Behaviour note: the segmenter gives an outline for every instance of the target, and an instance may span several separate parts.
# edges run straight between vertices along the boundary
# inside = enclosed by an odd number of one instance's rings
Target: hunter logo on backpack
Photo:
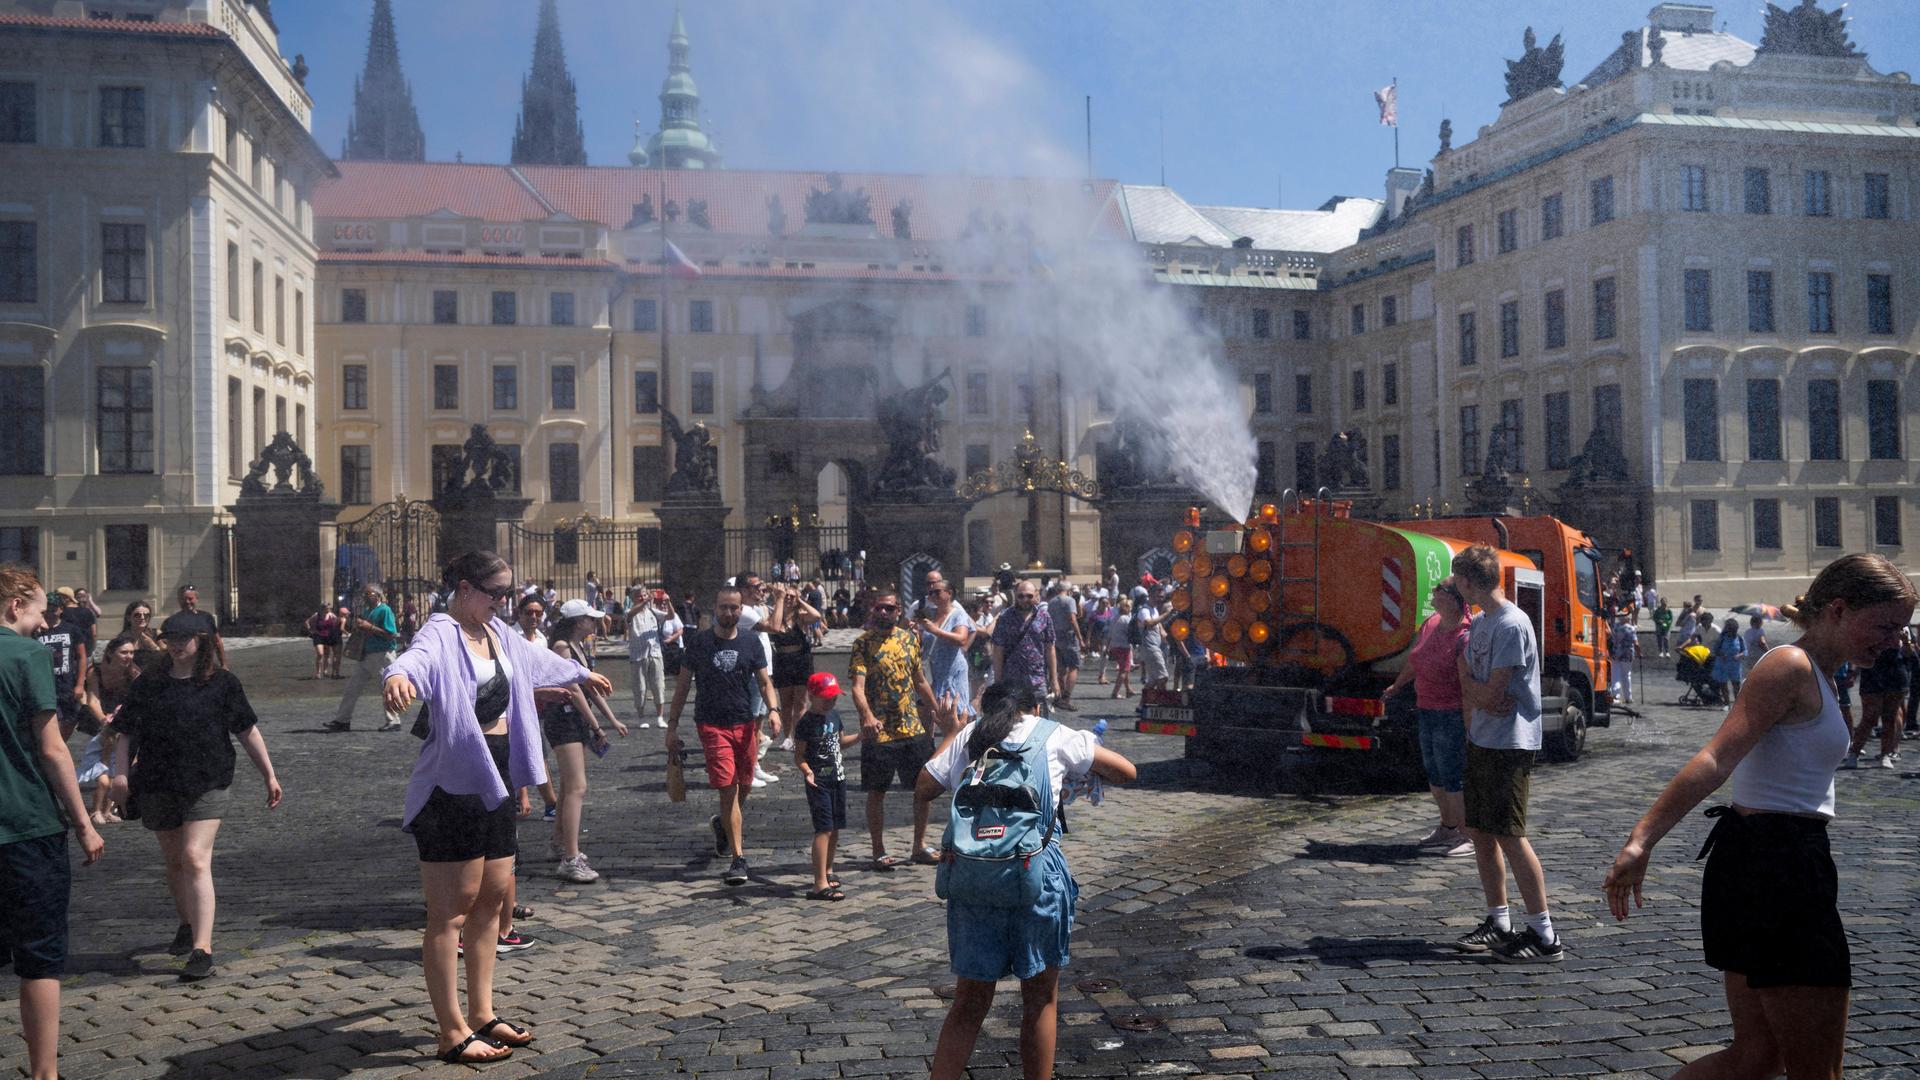
[[[1045,719],[1038,721],[1025,741],[1016,748],[1001,744],[988,747],[979,759],[969,762],[952,796],[935,883],[936,895],[942,899],[985,906],[1011,908],[1029,907],[1038,902],[1044,883],[1044,860],[1039,857],[1053,841],[1058,814],[1047,757],[1047,743],[1058,725]]]

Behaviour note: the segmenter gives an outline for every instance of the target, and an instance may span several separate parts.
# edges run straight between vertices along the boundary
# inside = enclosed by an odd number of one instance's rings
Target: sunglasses
[[[889,611],[898,610],[898,604],[876,604],[872,607],[877,611]]]
[[[466,583],[476,591],[484,594],[497,601],[506,599],[512,596],[516,591],[515,586],[511,583],[495,588],[488,588],[483,584],[469,579]]]

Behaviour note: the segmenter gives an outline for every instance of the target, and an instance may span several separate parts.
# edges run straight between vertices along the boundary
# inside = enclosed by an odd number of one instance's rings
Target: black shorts
[[[439,863],[512,858],[517,854],[517,808],[508,774],[508,736],[486,735],[486,743],[503,780],[508,785],[509,795],[499,806],[489,811],[481,795],[453,795],[435,786],[427,803],[407,827],[415,836],[420,862]]]
[[[845,828],[847,823],[845,780],[820,778],[816,776],[816,783],[806,788],[807,802],[814,833],[826,833]]]
[[[1837,873],[1831,856],[1825,821],[1786,814],[1762,813],[1743,816],[1724,806],[1707,812],[1720,818],[1702,850],[1707,860],[1703,878],[1700,922],[1706,962],[1715,969],[1744,975],[1750,987],[1760,989],[1789,986],[1844,988],[1851,987],[1850,950],[1837,909]]]
[[[1081,653],[1077,643],[1067,642],[1056,644],[1055,649],[1057,660],[1057,666],[1060,671],[1078,670],[1081,666]]]
[[[540,712],[542,731],[549,745],[556,747],[576,743],[586,743],[590,741],[588,728],[583,717],[570,712],[562,712],[557,709]]]
[[[771,667],[771,681],[776,689],[804,687],[814,671],[813,659],[810,653],[801,653],[789,654],[775,653]]]
[[[1534,750],[1485,748],[1468,742],[1463,773],[1465,826],[1492,836],[1524,837],[1530,791],[1530,775],[1536,754]]]
[[[47,836],[0,845],[0,910],[8,913],[0,923],[0,964],[11,963],[19,979],[59,978],[64,974],[68,942],[68,910],[71,875],[65,831]]]
[[[863,742],[860,759],[860,786],[863,791],[888,791],[897,775],[900,785],[910,790],[916,785],[918,774],[931,756],[933,749],[932,738],[924,733],[912,738],[885,743]]]

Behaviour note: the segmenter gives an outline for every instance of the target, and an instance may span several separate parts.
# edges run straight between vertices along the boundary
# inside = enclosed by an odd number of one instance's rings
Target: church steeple
[[[575,84],[566,67],[555,0],[542,0],[530,72],[523,82],[523,98],[512,147],[511,160],[516,164],[585,165],[586,159]]]
[[[402,74],[390,0],[374,0],[366,60],[362,76],[356,81],[354,109],[343,145],[343,159],[424,161],[424,137],[411,96],[410,86]]]
[[[650,163],[658,168],[721,168],[722,158],[715,141],[701,128],[699,95],[690,68],[690,46],[681,12],[677,9],[669,40],[669,70],[660,94],[661,112],[660,129],[646,147]]]

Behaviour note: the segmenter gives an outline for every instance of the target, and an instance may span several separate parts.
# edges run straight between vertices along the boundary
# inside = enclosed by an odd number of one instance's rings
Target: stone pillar
[[[321,529],[341,509],[317,492],[287,492],[243,495],[228,510],[233,514],[235,581],[238,597],[238,621],[260,633],[280,635],[301,633],[304,622],[328,596],[330,568],[322,558]]]
[[[442,493],[431,503],[440,516],[438,542],[439,561],[441,568],[458,556],[477,550],[489,550],[506,555],[500,536],[500,523],[521,520],[532,500],[527,498],[502,498],[490,493]],[[437,578],[439,566],[433,576]]]
[[[1189,507],[1204,505],[1204,498],[1179,488],[1159,487],[1111,492],[1100,504],[1100,541],[1102,573],[1108,565],[1118,568],[1123,586],[1136,582],[1143,571],[1142,560],[1149,552],[1169,547],[1175,532],[1183,527]]]
[[[676,602],[691,591],[702,609],[711,610],[713,595],[732,571],[726,565],[726,524],[729,508],[721,504],[718,494],[671,497],[657,508],[656,514],[661,523],[661,574],[665,588]]]
[[[866,579],[882,587],[903,588],[915,599],[924,572],[937,566],[953,576],[965,565],[965,519],[970,503],[956,496],[948,495],[920,500],[864,500],[849,509],[855,524],[854,535],[863,536],[866,546]],[[912,559],[915,580],[902,582],[902,569]],[[931,562],[914,556],[931,556]]]

